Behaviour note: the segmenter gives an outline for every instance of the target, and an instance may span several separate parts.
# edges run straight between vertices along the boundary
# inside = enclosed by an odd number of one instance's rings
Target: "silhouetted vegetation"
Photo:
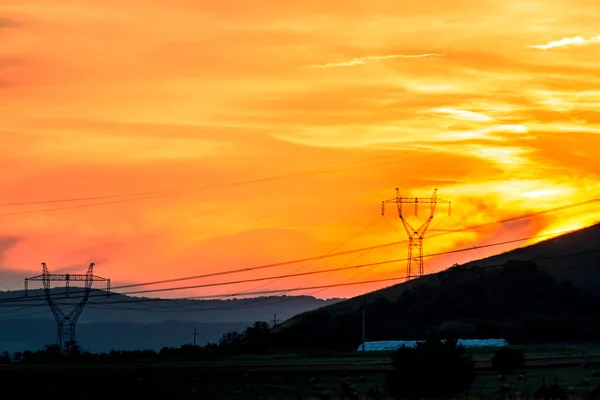
[[[443,399],[452,398],[468,390],[474,379],[474,363],[461,346],[457,346],[457,339],[440,340],[431,338],[423,342],[418,343],[415,348],[402,347],[391,356],[394,369],[388,376],[388,391],[397,399],[419,399],[424,398]]]
[[[504,338],[513,344],[541,343],[568,340],[596,340],[600,335],[600,315],[596,312],[600,305],[600,296],[596,293],[587,292],[567,283],[559,283],[532,262],[510,261],[500,268],[469,268],[468,272],[454,273],[460,266],[439,274],[433,279],[425,279],[421,285],[406,290],[396,299],[377,297],[369,301],[366,306],[367,340],[412,340],[421,339],[435,333],[465,338]],[[309,312],[297,318],[293,326],[284,326],[274,335],[278,348],[291,350],[324,349],[339,351],[352,351],[357,349],[361,342],[361,310],[357,307],[334,307],[335,313],[327,308]]]
[[[247,328],[244,332],[234,331],[229,332],[223,335],[219,342],[218,348],[221,353],[226,354],[238,354],[242,353],[257,354],[263,354],[272,348],[271,335],[271,330],[269,326],[266,322],[257,321],[252,326]]]
[[[516,370],[523,368],[525,363],[525,355],[521,350],[515,349],[509,347],[505,347],[494,352],[494,354],[491,360],[492,368],[500,373],[505,375],[513,373]]]
[[[58,348],[55,344],[47,345],[41,350],[10,353],[6,352],[0,353],[0,364],[36,364],[79,363],[99,363],[104,364],[148,361],[153,359],[160,360],[187,360],[198,359],[203,357],[239,354],[264,354],[271,349],[271,330],[266,322],[258,321],[243,331],[234,330],[223,335],[218,343],[210,343],[203,346],[196,346],[188,344],[177,347],[164,347],[159,351],[147,350],[119,351],[113,350],[107,353],[93,353],[85,351],[76,343],[69,343],[62,349]]]

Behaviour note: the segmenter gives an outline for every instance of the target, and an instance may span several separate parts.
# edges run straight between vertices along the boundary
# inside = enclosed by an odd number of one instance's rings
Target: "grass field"
[[[13,386],[32,395],[37,394],[51,395],[69,392],[75,396],[82,396],[87,399],[121,395],[135,395],[141,398],[198,399],[279,399],[283,400],[342,399],[342,380],[349,378],[359,393],[361,399],[386,399],[376,395],[382,391],[386,375],[385,366],[389,367],[389,354],[368,353],[361,354],[314,356],[289,355],[241,356],[182,362],[148,362],[119,365],[7,366],[0,368],[0,380],[7,391]],[[477,399],[498,398],[503,387],[510,387],[510,392],[526,399],[541,386],[544,377],[549,385],[557,379],[560,386],[571,389],[574,398],[580,398],[587,391],[600,384],[595,368],[600,371],[600,344],[572,344],[570,345],[532,346],[522,347],[528,359],[538,364],[508,377],[505,381],[499,381],[497,373],[485,368],[479,368],[469,398]],[[493,355],[493,349],[479,349],[469,352],[483,365]],[[583,369],[580,361],[586,356],[595,356],[596,362]],[[557,362],[574,361],[570,366],[557,366]],[[31,387],[22,388],[24,381],[35,382]]]
[[[51,395],[65,393],[65,386],[74,397],[97,398],[120,395],[136,395],[140,398],[183,399],[283,399],[342,399],[342,379],[349,378],[353,381],[362,399],[377,399],[369,393],[381,392],[385,377],[385,373],[356,371],[318,372],[305,371],[295,372],[278,371],[258,372],[213,372],[189,366],[177,368],[150,368],[138,367],[118,370],[109,368],[96,370],[82,369],[57,370],[53,369],[22,370],[17,373],[2,374],[3,387],[7,390],[11,389],[12,384],[31,395]],[[517,381],[517,374],[509,376],[506,382],[498,382],[496,373],[490,372],[478,372],[469,397],[475,399],[487,399],[498,398],[502,385],[510,385],[513,392],[519,393],[521,398],[526,398],[539,388],[544,376],[550,385],[556,376],[560,385],[566,388],[572,385],[574,398],[578,398],[588,390],[600,383],[600,379],[591,377],[591,371],[575,367],[525,371],[526,381]],[[24,381],[36,383],[30,387],[21,387]],[[590,383],[583,386],[583,380],[592,378]]]

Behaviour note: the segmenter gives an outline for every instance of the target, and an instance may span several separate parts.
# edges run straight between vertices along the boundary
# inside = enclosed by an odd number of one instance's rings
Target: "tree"
[[[219,349],[227,353],[236,353],[241,350],[243,334],[235,330],[226,333],[222,335],[221,339],[219,341]]]
[[[35,361],[48,362],[48,363],[59,362],[63,361],[65,357],[61,350],[60,346],[56,344],[46,344],[44,350],[41,350],[34,353],[34,357]]]
[[[509,374],[514,372],[515,370],[523,368],[525,361],[525,357],[523,352],[517,349],[512,348],[508,347],[505,347],[494,352],[494,355],[491,360],[492,368],[502,374]]]
[[[389,373],[387,381],[390,394],[397,399],[417,399],[424,398],[445,399],[452,398],[468,390],[474,379],[474,363],[463,347],[457,345],[457,339],[442,340],[435,338],[418,343],[415,348],[408,348],[404,346],[391,356],[394,369]]]
[[[70,359],[79,359],[82,355],[83,352],[81,346],[75,341],[69,341],[65,343],[65,347],[63,351],[63,354],[67,356]]]
[[[22,361],[23,357],[23,353],[21,352],[15,352],[12,357],[12,359],[14,363],[18,363]]]
[[[271,346],[271,331],[269,325],[265,322],[257,321],[252,326],[247,328],[244,333],[244,337],[246,345],[248,351],[252,353],[263,353],[268,350]]]
[[[6,351],[0,354],[0,364],[11,364],[12,362],[13,361],[9,352]]]

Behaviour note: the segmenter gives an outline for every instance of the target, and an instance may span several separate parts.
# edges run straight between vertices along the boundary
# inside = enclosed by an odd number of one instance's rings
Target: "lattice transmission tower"
[[[42,281],[45,297],[55,319],[57,324],[57,345],[60,350],[69,349],[75,342],[75,326],[88,300],[91,289],[94,281],[102,281],[106,282],[106,288],[107,296],[110,296],[110,279],[97,276],[93,274],[94,263],[91,263],[86,274],[53,274],[49,273],[46,263],[42,263],[42,274],[25,279],[25,296],[28,296],[29,284],[30,281]],[[75,281],[84,282],[83,296],[73,307],[69,312],[64,311],[52,298],[51,293],[51,281],[62,281],[66,282],[66,297],[69,297],[70,282]]]
[[[398,208],[399,217],[406,231],[409,240],[408,247],[408,254],[406,272],[406,280],[422,276],[424,272],[423,251],[423,243],[424,237],[433,219],[435,212],[437,203],[448,203],[448,216],[451,212],[451,202],[437,198],[437,189],[434,190],[432,197],[428,198],[408,197],[402,197],[398,188],[396,188],[396,197],[389,200],[382,201],[382,215],[385,215],[385,203],[396,203]],[[419,204],[430,204],[430,213],[428,218],[416,229],[408,222],[403,213],[403,204],[414,204],[414,216],[418,215]]]

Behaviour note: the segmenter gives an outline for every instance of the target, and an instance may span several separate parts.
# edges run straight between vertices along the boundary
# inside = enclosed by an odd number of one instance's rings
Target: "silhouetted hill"
[[[580,339],[600,339],[600,316],[597,311],[600,303],[600,224],[589,228],[496,256],[454,267],[442,272],[410,281],[299,315],[286,322],[278,330],[278,345],[284,347],[355,350],[361,342],[361,308],[365,306],[367,314],[367,340],[420,339],[431,333],[451,332],[466,338],[504,337],[514,342]]]
[[[84,349],[91,351],[150,349],[158,350],[164,346],[178,346],[191,342],[194,326],[198,327],[197,343],[201,345],[210,342],[217,342],[224,333],[235,329],[242,330],[256,321],[270,321],[276,313],[279,323],[300,313],[335,303],[338,299],[323,300],[308,296],[278,296],[247,299],[215,300],[172,300],[130,297],[113,293],[108,298],[102,290],[93,290],[77,325],[77,338]],[[28,349],[37,349],[56,340],[56,324],[41,290],[30,290],[28,298],[15,302],[5,302],[8,298],[23,297],[23,291],[0,292],[0,351],[20,351]],[[58,303],[67,310],[80,298],[81,289],[72,287],[71,299],[65,299],[65,288],[52,289],[52,293]]]

